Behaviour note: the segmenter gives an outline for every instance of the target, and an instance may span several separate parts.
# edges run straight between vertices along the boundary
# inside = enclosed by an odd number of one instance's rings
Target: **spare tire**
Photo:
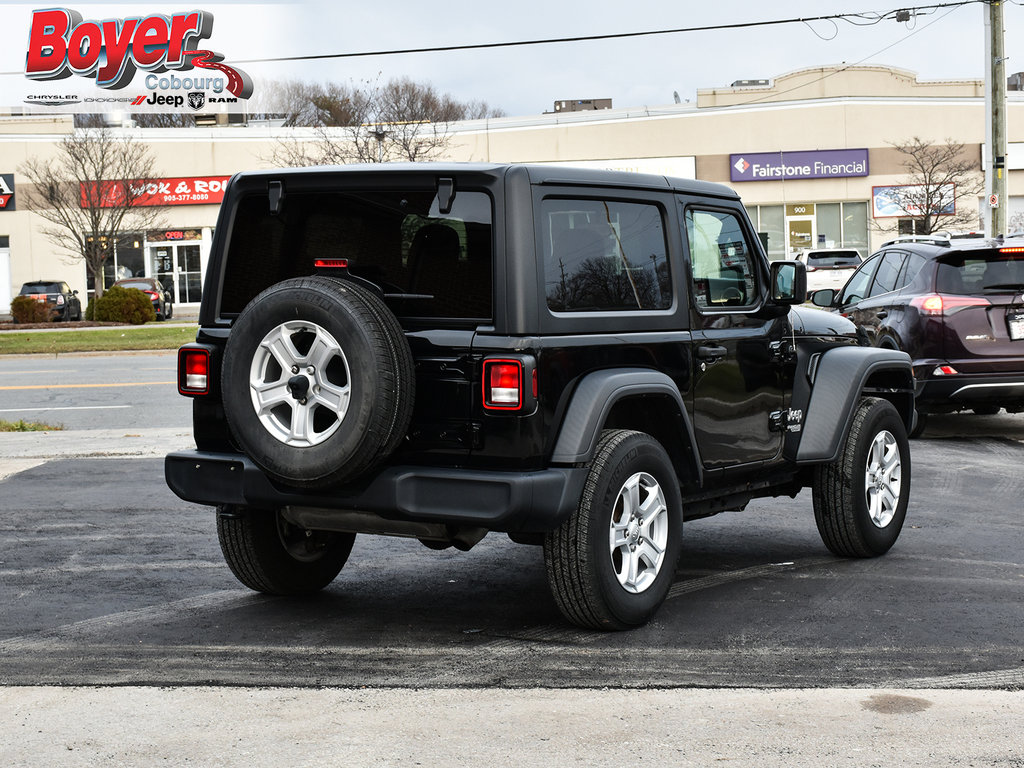
[[[258,294],[235,320],[225,351],[222,372],[223,403],[228,422],[241,448],[272,478],[294,487],[319,488],[350,481],[371,470],[395,450],[408,429],[413,407],[415,376],[411,353],[398,320],[375,293],[350,281],[316,276],[285,280]]]

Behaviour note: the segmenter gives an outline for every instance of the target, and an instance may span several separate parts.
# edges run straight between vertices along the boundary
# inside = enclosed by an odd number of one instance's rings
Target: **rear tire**
[[[645,624],[663,602],[672,583],[681,547],[682,507],[678,480],[669,456],[656,440],[645,433],[623,430],[605,430],[598,444],[578,507],[560,527],[544,536],[544,554],[549,583],[554,599],[567,620],[582,627],[607,630],[622,630]]]
[[[855,411],[849,432],[836,462],[816,467],[812,490],[812,497],[816,523],[823,541],[834,554],[846,557],[873,557],[886,553],[897,540],[904,523],[909,498],[911,467],[909,445],[902,420],[891,402],[878,398],[862,398]]]
[[[305,530],[290,524],[276,511],[223,506],[217,509],[218,537],[225,560],[238,581],[253,590],[273,595],[293,595],[313,593],[320,590],[332,582],[346,562],[353,546],[355,534]]]

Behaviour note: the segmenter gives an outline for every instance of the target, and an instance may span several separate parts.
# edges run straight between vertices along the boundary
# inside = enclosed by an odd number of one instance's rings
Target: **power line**
[[[958,0],[958,1],[919,6],[903,7],[883,12],[846,13],[811,17],[798,17],[782,19],[631,32],[499,42],[340,53],[316,54],[233,60],[233,64],[271,63],[333,59],[476,50],[620,39],[698,32],[731,30],[782,25],[786,24],[841,20],[859,26],[873,25],[889,18],[895,19],[897,13],[931,13],[946,8],[953,8],[989,1],[985,0]]]
[[[780,19],[629,32],[498,42],[339,53],[314,54],[231,60],[231,64],[253,64],[352,58],[492,49],[646,37],[698,32],[734,30],[802,23],[810,27],[810,22],[827,21],[834,23],[841,20],[856,26],[871,26],[887,19],[896,19],[898,13],[928,14],[943,9],[988,2],[991,0],[955,0],[957,1],[917,6],[905,6],[887,11],[873,11]],[[0,75],[24,75],[22,71],[0,72]]]
[[[915,35],[923,31],[935,23],[945,18],[955,10],[957,5],[965,5],[965,3],[953,5],[942,15],[922,26],[916,27],[904,37],[857,61],[830,72],[809,83],[804,83],[786,90],[740,103],[736,106],[744,106],[771,99],[776,100],[779,96],[814,85],[854,67],[859,65],[904,42]]]

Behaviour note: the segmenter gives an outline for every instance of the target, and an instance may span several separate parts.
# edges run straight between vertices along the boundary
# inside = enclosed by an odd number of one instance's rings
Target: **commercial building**
[[[980,179],[985,137],[984,83],[979,80],[920,82],[913,73],[885,66],[841,66],[800,70],[768,80],[743,81],[726,88],[698,90],[696,102],[654,107],[567,111],[534,116],[473,121],[450,125],[443,159],[460,161],[523,162],[580,164],[696,178],[729,184],[740,192],[759,231],[766,233],[770,256],[780,259],[808,246],[853,246],[866,255],[897,230],[901,221],[886,195],[909,181],[902,154],[892,146],[917,137],[933,143],[958,142]],[[181,129],[122,129],[151,145],[161,177],[148,180],[150,202],[165,205],[163,226],[125,235],[114,245],[106,282],[128,274],[154,275],[172,288],[179,307],[197,304],[224,184],[235,171],[273,166],[274,149],[284,143],[314,140],[314,131],[251,124]],[[71,117],[0,117],[0,313],[7,311],[11,295],[24,281],[41,278],[63,278],[85,295],[89,287],[84,265],[57,251],[41,230],[42,221],[21,202],[28,192],[17,168],[31,157],[51,157],[72,126]],[[1011,90],[1007,106],[1008,164],[1009,230],[1024,230],[1024,93]],[[973,195],[959,202],[980,229],[983,199]]]

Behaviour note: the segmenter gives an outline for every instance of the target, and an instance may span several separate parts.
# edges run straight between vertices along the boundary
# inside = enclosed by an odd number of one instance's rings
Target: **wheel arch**
[[[837,458],[842,442],[849,430],[858,400],[863,396],[878,397],[889,401],[895,407],[909,434],[914,422],[914,389],[910,358],[906,353],[889,349],[853,346],[835,348],[821,354],[811,367],[812,386],[795,459],[800,464],[831,462]],[[834,414],[843,414],[843,418],[837,420]]]
[[[576,387],[559,431],[551,459],[554,464],[578,464],[588,462],[593,456],[603,428],[631,429],[647,433],[660,442],[672,460],[677,474],[684,484],[699,487],[702,481],[702,473],[691,421],[678,388],[668,375],[651,369],[629,368],[598,371],[586,375]]]

